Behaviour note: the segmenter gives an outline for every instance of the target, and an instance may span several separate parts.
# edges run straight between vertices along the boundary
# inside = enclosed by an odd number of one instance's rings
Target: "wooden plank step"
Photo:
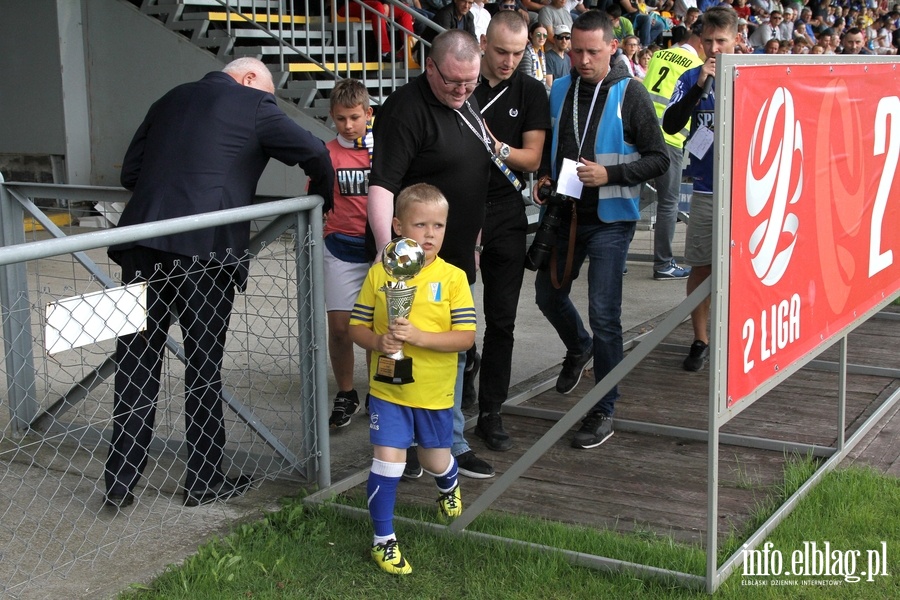
[[[219,0],[158,0],[154,5],[162,6],[180,4],[186,7],[192,6],[199,7],[222,7],[222,2]],[[252,7],[264,9],[268,7],[276,11],[279,4],[278,0],[232,0],[231,5],[237,5],[238,9],[245,10]]]
[[[304,45],[295,50],[286,46],[283,50],[284,55],[289,56],[303,56],[303,55],[319,57],[337,52],[346,54],[346,50],[340,48],[336,48],[332,45],[328,44]],[[236,46],[234,52],[235,56],[277,56],[282,53],[282,49],[278,46]]]
[[[49,220],[59,227],[66,227],[72,225],[73,221],[71,215],[67,213],[56,213],[54,214],[49,214]],[[24,229],[26,233],[30,233],[40,231],[44,231],[44,227],[37,220],[27,215],[24,220]]]
[[[209,30],[206,35],[210,38],[238,38],[258,40],[270,40],[274,42],[277,38],[273,34],[280,33],[280,37],[285,41],[289,43],[293,42],[296,45],[301,45],[305,39],[330,39],[332,31],[326,28],[324,31],[318,28],[307,28],[291,30],[287,29],[281,32],[264,30],[255,28],[241,28],[233,28],[230,33],[224,30]]]
[[[339,72],[349,71],[354,72],[374,70],[375,71],[379,70],[388,63],[368,62],[364,63],[360,62],[327,62],[323,63],[326,68],[332,71]],[[316,72],[324,72],[322,68],[315,64],[311,63],[292,63],[286,66],[289,72],[301,72],[305,73]]]
[[[298,24],[302,25],[313,22],[321,22],[321,18],[298,15],[284,15],[260,13],[243,13],[239,14],[231,13],[230,20],[239,23],[247,22],[264,23],[271,23]],[[186,13],[182,14],[182,20],[206,20],[216,22],[224,22],[229,20],[229,17],[226,11],[203,11]]]

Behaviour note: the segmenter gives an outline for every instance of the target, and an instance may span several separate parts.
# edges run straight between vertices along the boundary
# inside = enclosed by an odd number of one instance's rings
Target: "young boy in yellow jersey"
[[[389,324],[383,287],[389,279],[382,264],[377,264],[369,271],[351,315],[350,335],[355,344],[373,352],[369,375],[374,375],[379,356],[393,354],[402,349],[405,356],[412,358],[414,382],[400,385],[384,383],[370,377],[370,439],[374,447],[374,457],[367,487],[368,506],[374,529],[372,558],[383,570],[393,574],[411,574],[412,567],[401,554],[393,527],[393,513],[397,486],[405,466],[407,449],[416,439],[420,464],[434,478],[440,493],[438,502],[441,512],[448,517],[456,517],[463,511],[457,478],[459,468],[451,454],[453,417],[453,398],[457,368],[457,353],[471,347],[475,340],[476,312],[465,273],[437,256],[443,242],[449,206],[446,199],[436,187],[426,184],[416,184],[401,191],[396,200],[393,228],[399,235],[416,241],[425,252],[425,265],[418,275],[406,282],[408,287],[417,287],[409,318],[398,318]]]

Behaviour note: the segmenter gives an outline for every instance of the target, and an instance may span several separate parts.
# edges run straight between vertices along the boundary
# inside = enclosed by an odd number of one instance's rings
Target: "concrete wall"
[[[0,153],[15,154],[65,154],[65,136],[63,114],[63,95],[61,81],[56,9],[55,3],[47,0],[0,0],[0,66],[5,79],[0,89]]]
[[[143,14],[130,4],[116,0],[83,0],[87,84],[90,91],[90,131],[93,160],[92,185],[118,185],[122,159],[133,135],[151,104],[175,85],[202,78],[207,72],[221,69],[223,65],[212,54],[195,46],[186,38],[167,29],[160,21]]]
[[[0,37],[0,65],[15,85],[3,85],[0,104],[0,154],[66,155],[67,183],[118,186],[122,158],[133,134],[151,104],[175,85],[200,78],[206,73],[224,67],[212,53],[194,46],[185,36],[167,29],[160,21],[142,14],[134,5],[124,0],[0,0],[0,14],[5,14]],[[257,190],[259,194],[284,197],[304,194],[306,179],[301,170],[271,160]],[[304,115],[291,104],[279,103],[300,124],[325,140],[335,135],[320,123]],[[78,110],[83,99],[85,110]]]

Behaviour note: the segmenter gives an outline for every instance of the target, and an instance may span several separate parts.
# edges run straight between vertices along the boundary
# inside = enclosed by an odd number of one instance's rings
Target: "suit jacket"
[[[177,86],[152,105],[130,144],[123,161],[121,184],[133,192],[119,222],[120,226],[144,223],[251,205],[258,181],[270,157],[289,165],[299,165],[310,178],[309,194],[322,194],[329,209],[332,201],[334,172],[325,144],[293,121],[278,107],[272,94],[241,85],[225,72],[211,72],[198,81]],[[108,253],[114,261],[120,252],[140,246],[207,261],[214,252],[216,261],[236,265],[246,253],[249,243],[249,223],[238,223],[111,246]],[[247,275],[243,267],[237,275],[241,284]]]

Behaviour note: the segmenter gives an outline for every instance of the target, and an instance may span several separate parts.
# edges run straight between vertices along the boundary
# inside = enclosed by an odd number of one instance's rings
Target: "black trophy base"
[[[415,381],[412,375],[412,358],[408,357],[400,359],[393,359],[387,356],[380,356],[377,363],[376,373],[374,379],[380,382],[397,385],[411,383]]]

